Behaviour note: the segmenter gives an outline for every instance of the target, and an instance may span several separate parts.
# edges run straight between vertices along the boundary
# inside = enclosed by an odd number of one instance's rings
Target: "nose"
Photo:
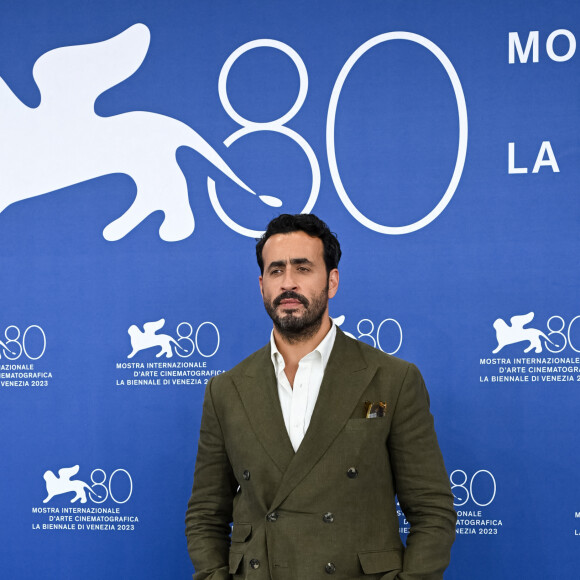
[[[287,269],[284,274],[281,280],[281,289],[284,291],[293,290],[297,290],[297,283],[296,283],[293,271],[291,269]]]

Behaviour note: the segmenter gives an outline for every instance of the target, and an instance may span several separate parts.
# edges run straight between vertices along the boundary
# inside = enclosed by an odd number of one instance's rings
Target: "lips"
[[[308,307],[309,301],[303,296],[299,294],[294,292],[289,291],[283,293],[276,298],[273,302],[273,306],[276,307],[281,306],[287,308],[295,308],[301,305]]]
[[[296,300],[282,300],[280,304],[281,307],[291,308],[295,308],[301,305],[302,304],[300,301]]]

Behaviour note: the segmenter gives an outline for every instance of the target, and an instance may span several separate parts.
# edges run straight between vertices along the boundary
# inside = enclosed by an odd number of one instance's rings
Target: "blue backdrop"
[[[212,1],[41,2],[25,0],[0,6],[0,249],[3,289],[0,323],[1,558],[3,574],[11,578],[189,578],[193,571],[185,547],[183,517],[191,486],[204,387],[208,377],[227,369],[267,341],[270,325],[259,296],[253,241],[270,218],[281,212],[312,211],[329,223],[343,246],[340,289],[330,313],[353,336],[418,364],[425,377],[459,516],[448,579],[577,578],[580,561],[579,432],[577,426],[580,378],[579,223],[580,121],[577,40],[580,6],[571,0],[462,2],[458,0]],[[401,514],[401,535],[409,526]]]

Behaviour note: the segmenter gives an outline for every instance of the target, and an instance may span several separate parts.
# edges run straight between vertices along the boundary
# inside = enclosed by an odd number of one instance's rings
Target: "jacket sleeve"
[[[192,493],[189,501],[185,519],[188,548],[189,554],[195,569],[194,580],[229,580],[229,553],[233,498],[238,486],[226,450],[222,431],[216,411],[212,390],[216,386],[213,378],[208,384],[205,394]]]
[[[449,481],[435,433],[433,418],[429,410],[429,397],[423,380],[415,365],[410,365],[403,382],[395,408],[388,444],[396,491],[402,509],[410,525],[402,570],[397,577],[398,580],[442,580],[444,571],[449,563],[451,546],[455,538],[456,515]]]

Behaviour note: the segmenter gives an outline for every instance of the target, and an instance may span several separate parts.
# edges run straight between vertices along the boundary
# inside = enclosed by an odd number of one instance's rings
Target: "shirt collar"
[[[336,337],[336,326],[331,317],[331,327],[327,334],[313,351],[301,359],[302,361],[316,352],[320,355],[322,363],[322,370],[324,371],[328,362]],[[273,332],[272,330],[270,338],[271,354],[271,358],[274,368],[276,376],[285,368],[285,363],[283,358],[276,345]]]

